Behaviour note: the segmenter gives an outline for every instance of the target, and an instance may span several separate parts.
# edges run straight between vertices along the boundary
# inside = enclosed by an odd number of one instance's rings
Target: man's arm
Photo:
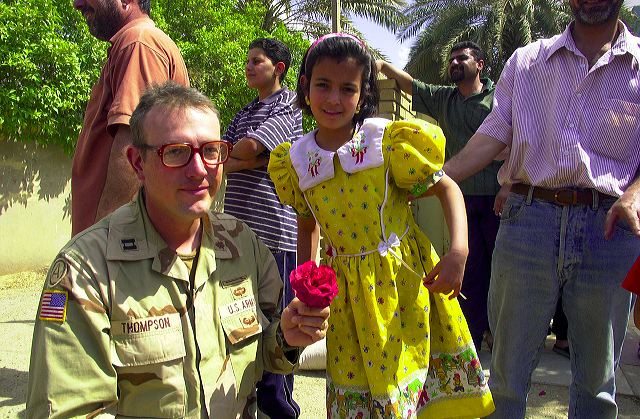
[[[604,235],[607,240],[613,236],[616,222],[620,219],[627,223],[633,233],[640,238],[640,177],[638,177],[628,187],[623,194],[613,205],[609,210],[605,222],[605,228]]]
[[[111,149],[105,183],[99,203],[95,221],[96,222],[131,200],[141,186],[126,157],[126,149],[132,142],[130,127],[127,125],[119,125]]]
[[[256,139],[248,137],[244,137],[234,145],[230,157],[224,165],[224,172],[227,173],[245,170],[254,169],[268,165],[268,157],[262,156],[261,155],[266,149],[266,147]]]
[[[402,70],[383,60],[377,60],[376,64],[378,71],[385,75],[387,78],[396,80],[401,90],[410,95],[412,94],[413,84],[413,77],[408,73]]]
[[[26,409],[26,418],[64,418],[84,416],[94,412],[115,413],[114,407],[117,402],[117,375],[111,360],[110,323],[106,307],[100,295],[96,281],[79,272],[90,272],[90,268],[75,269],[76,263],[70,263],[66,256],[57,257],[49,272],[38,309],[33,335],[27,392]]]
[[[457,154],[444,164],[444,172],[455,181],[459,182],[475,174],[484,168],[493,161],[506,146],[504,143],[492,137],[479,133],[475,133],[471,138],[465,147]]]

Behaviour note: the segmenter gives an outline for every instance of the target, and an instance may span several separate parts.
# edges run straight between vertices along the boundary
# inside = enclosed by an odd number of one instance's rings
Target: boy
[[[296,265],[296,247],[297,227],[295,214],[291,208],[280,203],[277,197],[274,186],[267,172],[269,153],[280,143],[297,139],[302,133],[302,112],[294,105],[297,95],[282,85],[291,61],[291,55],[286,45],[277,40],[261,38],[250,43],[245,71],[248,86],[257,91],[258,97],[238,112],[222,138],[233,144],[233,150],[224,168],[227,178],[227,183],[224,202],[224,211],[247,223],[273,253],[285,285],[283,303],[287,304],[293,297],[289,282],[289,275]],[[293,375],[283,376],[266,372],[257,386],[258,408],[270,417],[287,418],[298,418],[300,409],[293,399]]]

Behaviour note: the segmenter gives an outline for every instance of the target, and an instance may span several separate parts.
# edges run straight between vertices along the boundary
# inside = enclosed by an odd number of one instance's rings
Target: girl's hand
[[[450,294],[449,299],[456,298],[460,293],[464,275],[465,265],[467,257],[467,253],[454,251],[450,251],[441,258],[441,259],[427,275],[423,280],[424,286],[430,291],[434,293]]]

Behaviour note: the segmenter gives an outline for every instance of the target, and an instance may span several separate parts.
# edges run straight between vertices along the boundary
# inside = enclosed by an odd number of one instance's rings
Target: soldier
[[[283,284],[271,252],[244,223],[231,216],[209,212],[209,207],[221,181],[222,167],[233,146],[221,140],[216,108],[202,93],[170,82],[145,92],[131,119],[133,145],[127,149],[128,160],[143,185],[135,199],[71,240],[55,259],[45,283],[34,329],[27,400],[27,418],[113,415],[140,417],[232,418],[256,416],[255,383],[265,370],[289,374],[297,363],[298,349],[325,337],[329,309],[311,309],[295,298],[280,314],[279,307]]]

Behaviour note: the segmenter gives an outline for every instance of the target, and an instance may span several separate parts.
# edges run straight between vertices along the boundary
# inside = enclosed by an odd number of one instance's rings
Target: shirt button
[[[575,124],[574,123],[570,123],[569,126],[569,128],[573,129],[575,126]]]
[[[578,98],[578,99],[582,97],[582,94],[581,93],[577,93],[576,97]]]

